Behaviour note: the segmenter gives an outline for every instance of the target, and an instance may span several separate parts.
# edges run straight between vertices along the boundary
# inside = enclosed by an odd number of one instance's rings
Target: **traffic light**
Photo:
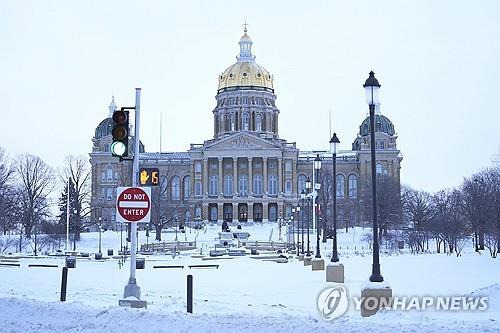
[[[113,156],[122,157],[128,157],[128,148],[129,126],[129,111],[117,110],[113,114],[112,118],[114,123],[113,127],[112,132],[113,141],[111,145],[111,151]]]

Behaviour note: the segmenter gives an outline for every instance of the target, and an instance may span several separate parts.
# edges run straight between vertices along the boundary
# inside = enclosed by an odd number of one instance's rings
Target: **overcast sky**
[[[243,24],[246,18],[257,62],[274,74],[277,105],[280,109],[280,137],[297,143],[300,149],[327,149],[329,140],[328,115],[331,109],[333,127],[341,141],[341,149],[349,149],[367,112],[362,85],[372,69],[381,83],[381,112],[394,122],[398,138],[398,146],[404,157],[402,164],[402,182],[418,188],[432,191],[459,185],[463,177],[491,164],[491,159],[500,149],[500,64],[500,1],[434,1],[228,1],[4,1],[0,3],[0,85],[1,117],[0,143],[11,156],[26,152],[37,154],[54,167],[62,166],[66,154],[87,154],[91,149],[91,139],[98,123],[108,115],[108,105],[114,93],[118,106],[133,106],[135,86],[143,88],[141,138],[148,151],[159,151],[159,113],[163,113],[163,150],[186,151],[191,143],[200,143],[213,136],[213,115],[218,75],[235,61]]]

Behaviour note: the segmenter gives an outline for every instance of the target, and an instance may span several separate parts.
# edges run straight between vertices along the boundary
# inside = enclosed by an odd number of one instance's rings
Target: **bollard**
[[[189,313],[193,313],[193,276],[191,275],[187,275],[187,312]]]
[[[62,273],[61,288],[60,301],[62,302],[66,301],[67,280],[68,271],[68,267],[63,267],[62,269]]]

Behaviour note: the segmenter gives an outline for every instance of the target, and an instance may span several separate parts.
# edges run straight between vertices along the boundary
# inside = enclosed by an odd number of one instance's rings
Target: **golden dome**
[[[226,69],[219,77],[218,89],[237,86],[258,86],[273,89],[273,79],[271,74],[263,67],[259,65],[254,61],[250,62],[237,62]]]
[[[273,77],[266,69],[255,62],[255,56],[251,53],[252,41],[245,27],[244,34],[239,41],[240,49],[240,53],[237,57],[237,62],[226,69],[219,77],[218,82],[218,90],[230,87],[243,86],[255,86],[273,89]]]

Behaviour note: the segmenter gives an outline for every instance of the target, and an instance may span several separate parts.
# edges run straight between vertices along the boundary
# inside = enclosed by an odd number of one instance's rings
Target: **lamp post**
[[[296,208],[294,206],[292,209],[292,213],[290,217],[290,221],[292,233],[291,232],[293,247],[294,250],[296,247],[295,238],[293,234],[294,228],[294,224],[293,224],[295,212],[296,212]],[[298,243],[297,246],[298,248]],[[297,253],[298,255],[298,252]]]
[[[77,220],[76,216],[77,212],[77,209],[75,209],[73,210],[74,216],[73,221],[74,225],[74,229],[73,244],[73,251],[76,251],[76,238],[77,224]]]
[[[314,161],[315,179],[315,188],[316,194],[313,198],[313,209],[316,209],[316,203],[317,193],[318,193],[320,189],[319,176],[319,171],[321,168],[321,159],[318,153]],[[316,251],[315,258],[321,258],[320,247],[320,240],[319,215],[317,211],[315,215],[316,221],[315,220],[316,226]]]
[[[33,210],[33,217],[32,222],[34,234],[34,255],[37,256],[37,231],[36,216],[38,212],[38,210],[39,209],[35,208]]]
[[[309,257],[310,257],[310,241],[309,237],[310,219],[310,199],[308,196],[307,201],[307,249],[306,256]],[[306,181],[306,189],[308,195],[311,189],[311,181],[309,177],[308,177]]]
[[[176,222],[175,235],[175,240],[177,243],[178,239],[177,233],[178,225],[178,221],[176,216],[174,219],[175,224]]]
[[[365,90],[366,101],[369,106],[370,120],[370,136],[371,158],[372,197],[373,209],[373,252],[372,273],[370,277],[370,282],[383,282],[383,278],[380,271],[379,254],[378,226],[377,213],[376,178],[376,163],[375,140],[375,108],[379,103],[379,89],[381,85],[375,77],[373,71],[371,71],[368,78],[363,86]]]
[[[339,262],[337,247],[337,229],[336,198],[336,191],[337,187],[336,178],[336,163],[337,149],[340,142],[335,133],[334,133],[330,141],[330,150],[332,154],[333,174],[333,232],[333,248],[331,262]]]
[[[101,254],[101,240],[102,224],[102,218],[100,215],[98,218],[99,224],[98,222],[99,232],[99,249],[98,253]]]
[[[300,215],[300,206],[298,203],[295,209],[295,210],[297,214],[296,221],[297,219],[297,255],[299,255],[299,251],[300,241],[299,237],[300,235],[299,231]]]
[[[300,197],[300,200],[302,208],[299,205],[299,214],[301,209],[302,211],[302,219],[298,218],[301,220],[301,253],[303,256],[305,252],[304,249],[304,226],[303,228],[304,220],[304,210],[303,212],[304,207],[305,193],[304,189],[302,189]]]

